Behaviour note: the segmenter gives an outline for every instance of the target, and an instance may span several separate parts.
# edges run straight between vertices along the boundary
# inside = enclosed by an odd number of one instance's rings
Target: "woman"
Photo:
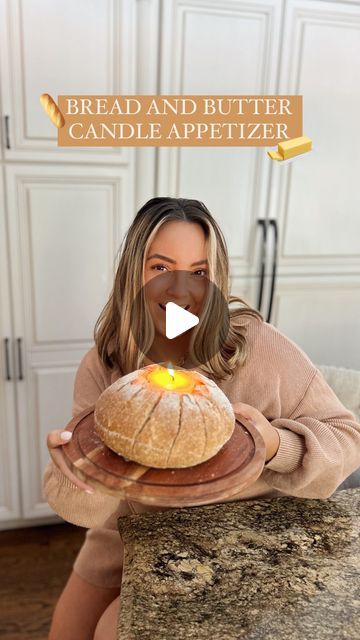
[[[333,393],[320,372],[297,345],[263,320],[262,316],[243,301],[229,296],[229,267],[226,246],[220,229],[204,204],[195,199],[152,198],[138,212],[125,239],[111,295],[96,324],[94,333],[95,345],[82,359],[75,378],[73,412],[74,416],[95,403],[102,391],[121,376],[154,362],[170,361],[186,368],[194,367],[217,382],[232,403],[237,416],[251,420],[263,436],[266,447],[266,461],[262,474],[253,485],[238,493],[232,500],[289,495],[310,498],[327,498],[360,464],[360,426]],[[68,581],[55,609],[49,640],[115,639],[123,556],[123,551],[116,520],[122,515],[156,509],[96,492],[70,472],[62,453],[61,429],[48,434],[48,447],[52,459],[45,470],[43,488],[49,504],[66,520],[89,529]],[[169,341],[165,334],[164,305],[170,301],[184,307],[202,319],[197,326]],[[216,285],[209,313],[203,314],[208,302],[208,282]],[[222,298],[226,301],[227,313],[223,314],[223,326],[219,325],[218,301]],[[239,305],[236,309],[229,308],[234,301]]]

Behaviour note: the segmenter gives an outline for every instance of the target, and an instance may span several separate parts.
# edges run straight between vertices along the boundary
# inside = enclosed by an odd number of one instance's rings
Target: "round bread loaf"
[[[155,364],[133,372],[119,379],[105,390],[97,400],[94,414],[96,430],[103,442],[116,453],[145,466],[161,468],[181,468],[197,465],[213,457],[231,437],[235,426],[235,418],[231,403],[217,385],[210,379],[195,371],[176,369],[176,374],[186,382],[177,389],[165,389],[154,382],[154,377],[162,367]]]

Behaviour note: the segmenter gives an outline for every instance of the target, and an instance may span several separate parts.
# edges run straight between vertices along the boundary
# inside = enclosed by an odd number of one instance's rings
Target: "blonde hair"
[[[105,367],[112,369],[117,367],[122,376],[143,366],[144,356],[150,349],[155,333],[152,318],[145,302],[143,290],[145,260],[151,244],[160,227],[168,221],[185,221],[199,224],[205,232],[209,270],[208,278],[217,286],[209,288],[210,294],[202,312],[202,321],[192,330],[189,351],[192,361],[199,364],[198,368],[215,380],[228,378],[237,366],[243,366],[246,359],[246,339],[241,326],[236,320],[250,315],[264,322],[262,315],[240,298],[230,295],[229,261],[225,240],[220,228],[205,205],[200,201],[192,199],[163,197],[151,198],[141,207],[127,232],[119,251],[120,257],[111,293],[95,324],[94,338],[98,353]],[[224,299],[229,304],[240,303],[240,307],[229,311],[229,317],[224,319],[223,306]]]

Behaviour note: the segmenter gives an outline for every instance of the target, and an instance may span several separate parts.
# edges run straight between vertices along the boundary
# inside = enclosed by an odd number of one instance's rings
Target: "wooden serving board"
[[[99,491],[144,504],[173,507],[202,505],[224,500],[233,496],[255,481],[260,475],[264,466],[266,453],[264,440],[258,430],[244,420],[241,424],[237,419],[233,435],[217,454],[203,463],[187,468],[161,469],[144,466],[134,462],[128,461],[108,448],[96,433],[94,425],[94,407],[87,409],[69,422],[65,429],[74,432],[70,442],[61,446],[69,466],[75,475]]]

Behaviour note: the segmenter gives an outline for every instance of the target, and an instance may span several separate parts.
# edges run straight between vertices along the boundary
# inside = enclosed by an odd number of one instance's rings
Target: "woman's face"
[[[199,316],[206,296],[208,285],[208,268],[205,233],[199,224],[185,221],[169,221],[162,225],[149,248],[144,267],[145,293],[155,327],[158,333],[165,335],[165,320],[166,310],[164,305],[168,302],[172,302],[184,308],[193,314]]]

